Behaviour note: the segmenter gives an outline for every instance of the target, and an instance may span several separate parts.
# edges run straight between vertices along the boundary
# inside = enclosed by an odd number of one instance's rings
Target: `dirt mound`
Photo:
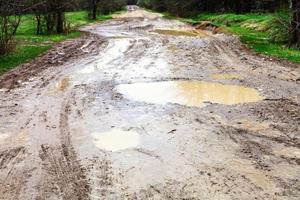
[[[153,31],[153,32],[164,35],[179,36],[196,37],[204,37],[209,35],[206,32],[197,30],[181,30],[165,29],[157,29]]]
[[[194,27],[198,30],[205,30],[213,32],[213,34],[222,33],[228,33],[228,30],[227,32],[226,28],[218,26],[209,21],[204,21],[194,24]]]

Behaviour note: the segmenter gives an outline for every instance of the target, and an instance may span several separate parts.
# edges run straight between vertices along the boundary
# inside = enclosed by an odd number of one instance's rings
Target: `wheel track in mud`
[[[48,196],[53,190],[57,190],[57,194],[66,200],[73,199],[77,199],[84,200],[89,199],[89,194],[90,190],[89,183],[86,176],[86,170],[81,164],[77,154],[72,144],[69,126],[68,117],[70,113],[71,109],[71,104],[74,100],[72,90],[65,96],[65,100],[62,102],[60,115],[59,126],[59,134],[60,146],[55,146],[41,145],[40,157],[43,162],[43,170],[47,173],[50,184],[43,189],[45,190],[38,195],[41,197]]]
[[[13,148],[7,149],[1,152],[0,153],[0,173],[1,177],[0,186],[0,195],[1,193],[0,199],[7,200],[12,200],[17,199],[20,194],[24,184],[26,183],[26,178],[28,178],[30,173],[26,166],[26,168],[21,168],[22,164],[24,164],[24,162],[23,162],[26,158],[26,151],[25,147],[17,147]]]

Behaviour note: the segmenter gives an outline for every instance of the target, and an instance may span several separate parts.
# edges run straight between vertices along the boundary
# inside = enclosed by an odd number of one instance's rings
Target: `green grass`
[[[4,56],[0,57],[0,74],[1,74],[22,63],[27,60],[32,59],[36,57],[42,53],[50,49],[51,47],[51,45],[42,45],[36,46],[38,45],[31,45],[33,46],[25,45],[27,46],[22,46],[18,48],[17,49],[14,53]]]
[[[16,51],[4,56],[0,56],[0,75],[18,65],[34,58],[48,50],[52,47],[54,43],[62,41],[68,39],[75,38],[80,36],[80,32],[76,31],[78,27],[92,23],[112,19],[112,15],[101,15],[97,17],[97,20],[88,20],[87,13],[86,11],[81,11],[77,12],[72,12],[66,13],[66,18],[70,26],[72,31],[68,34],[64,34],[44,35],[35,35],[35,20],[33,15],[26,15],[22,17],[22,21],[19,27],[15,38],[18,45],[17,46]]]
[[[239,14],[241,15],[233,14],[223,14],[207,13],[203,13],[205,14],[200,14],[188,19],[183,19],[183,21],[190,23],[194,23],[205,20],[211,21],[215,24],[220,26],[224,26],[230,32],[239,36],[242,42],[250,48],[254,49],[256,52],[288,60],[296,63],[300,63],[300,51],[298,50],[287,48],[284,44],[280,43],[271,42],[271,38],[270,33],[272,30],[272,22],[276,15],[277,14],[252,14],[254,13],[246,14]]]
[[[202,13],[194,16],[190,18],[181,18],[175,17],[167,13],[162,13],[165,18],[172,19],[177,19],[186,23],[192,24],[196,24],[200,21],[210,21],[214,24],[218,26],[222,26],[231,33],[239,36],[242,42],[252,49],[259,53],[272,56],[290,61],[296,63],[300,63],[300,51],[295,49],[287,48],[284,43],[280,43],[272,42],[271,38],[271,34],[273,26],[273,20],[277,14],[267,13],[269,14],[257,14],[253,13],[243,14],[237,14],[229,13],[225,14],[213,13]],[[282,15],[287,15],[287,13],[279,13]]]

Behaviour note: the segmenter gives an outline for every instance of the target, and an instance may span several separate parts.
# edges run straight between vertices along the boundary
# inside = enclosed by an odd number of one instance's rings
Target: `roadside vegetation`
[[[0,75],[14,67],[38,56],[50,49],[56,43],[68,39],[79,37],[81,34],[78,30],[79,27],[91,23],[107,20],[112,18],[111,14],[125,9],[126,4],[126,0],[106,0],[102,1],[90,0],[75,0],[71,1],[67,0],[63,0],[59,1],[55,0],[48,0],[44,1],[38,0],[7,0],[9,1],[0,0],[0,25]],[[93,9],[91,5],[97,6]]]
[[[185,21],[191,23],[197,23],[200,21],[210,21],[217,26],[223,27],[225,31],[238,35],[243,43],[247,45],[250,48],[255,50],[256,52],[288,60],[296,63],[300,63],[300,51],[295,47],[288,47],[288,34],[289,30],[288,21],[289,18],[288,13],[284,12],[285,13],[277,13],[257,14],[253,13],[241,14],[236,14],[232,13],[226,14],[210,13],[200,14],[192,17],[188,19],[182,19]]]
[[[175,18],[192,24],[196,24],[202,21],[209,21],[214,25],[222,28],[226,32],[238,35],[242,42],[259,53],[285,59],[293,62],[300,63],[300,1],[288,0],[250,0],[246,1],[238,0],[192,0],[188,1],[180,0],[139,0],[138,4],[146,8],[163,13],[166,18]]]
[[[68,34],[53,34],[37,35],[36,33],[35,20],[33,15],[26,15],[22,17],[20,26],[17,31],[15,38],[16,49],[13,51],[0,57],[0,74],[1,74],[18,65],[26,61],[34,58],[50,49],[56,43],[68,39],[79,37],[82,34],[76,29],[81,26],[96,22],[107,20],[112,18],[111,14],[105,15],[98,15],[95,20],[91,20],[87,17],[89,12],[85,11],[79,11],[77,12],[70,12],[66,13],[66,19],[70,24],[70,30]]]

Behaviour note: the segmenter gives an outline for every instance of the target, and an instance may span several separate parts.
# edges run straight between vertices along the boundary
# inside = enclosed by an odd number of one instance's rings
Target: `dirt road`
[[[132,10],[104,23],[83,28],[86,33],[82,38],[61,43],[47,54],[4,75],[0,79],[0,200],[55,199],[71,200],[78,199],[217,199],[299,199],[300,193],[300,68],[291,64],[256,55],[243,47],[235,37],[196,30],[180,21],[163,19],[160,15],[137,9]]]

